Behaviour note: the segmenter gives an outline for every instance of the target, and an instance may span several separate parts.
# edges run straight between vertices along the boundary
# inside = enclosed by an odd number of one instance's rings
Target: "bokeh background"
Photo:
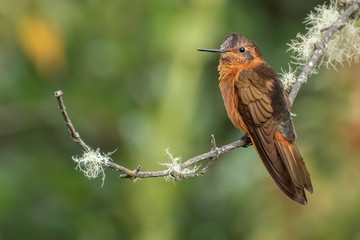
[[[288,199],[275,185],[266,171],[253,148],[238,149],[225,154],[205,176],[173,183],[163,179],[123,180],[118,178],[119,173],[107,168],[105,184],[101,188],[101,179],[89,180],[76,170],[71,157],[82,154],[82,149],[71,140],[57,107],[54,91],[60,89],[64,91],[64,100],[72,120],[84,140],[94,148],[98,147],[104,152],[117,151],[112,155],[113,161],[133,169],[140,163],[143,170],[159,170],[163,168],[159,163],[169,161],[163,150],[169,147],[172,154],[186,159],[210,150],[210,134],[215,134],[219,146],[239,139],[242,134],[233,127],[227,117],[217,84],[218,55],[197,52],[195,48],[217,48],[228,32],[240,32],[257,43],[265,59],[279,73],[291,59],[286,45],[297,33],[306,31],[302,22],[307,13],[322,1],[281,0],[263,1],[208,0],[100,1],[0,0],[0,239],[229,239],[360,239],[360,80],[360,65],[340,66],[338,71],[323,69],[320,74],[312,77],[302,89],[293,107],[299,147],[310,171],[315,191],[308,199],[310,204],[304,207]]]

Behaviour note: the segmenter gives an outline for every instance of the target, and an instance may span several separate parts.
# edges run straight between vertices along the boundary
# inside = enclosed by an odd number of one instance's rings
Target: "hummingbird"
[[[242,35],[237,33],[230,33],[226,37],[219,49],[198,49],[198,51],[219,53],[220,57],[218,69],[219,73],[219,86],[228,116],[235,127],[245,133],[244,138],[250,138],[252,144],[255,148],[265,167],[277,185],[288,197],[301,204],[306,205],[307,201],[306,195],[304,189],[313,194],[313,189],[309,173],[296,145],[296,134],[290,110],[291,104],[280,80],[275,72],[264,60],[257,46],[254,42],[247,39]]]

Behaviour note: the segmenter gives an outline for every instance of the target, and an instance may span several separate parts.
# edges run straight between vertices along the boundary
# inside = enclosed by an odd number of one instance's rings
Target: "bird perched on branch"
[[[308,171],[297,147],[295,142],[296,136],[290,110],[290,103],[284,90],[281,82],[272,68],[264,61],[260,52],[256,44],[237,33],[232,33],[227,36],[219,49],[197,49],[200,51],[220,53],[220,62],[218,69],[220,75],[219,80],[219,85],[228,115],[233,125],[245,133],[245,137],[249,137],[251,141],[258,153],[264,165],[273,179],[282,191],[293,200],[301,204],[307,204],[307,201],[304,189],[312,193],[313,189]]]

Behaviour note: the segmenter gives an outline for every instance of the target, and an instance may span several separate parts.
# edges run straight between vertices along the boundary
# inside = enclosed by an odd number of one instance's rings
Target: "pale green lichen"
[[[291,40],[288,51],[292,52],[293,64],[302,68],[309,59],[313,53],[315,44],[320,42],[327,29],[338,19],[343,10],[339,9],[340,1],[331,0],[329,4],[318,5],[305,19],[304,23],[305,23],[307,32],[304,34],[298,33],[295,39]],[[347,22],[343,28],[335,32],[325,47],[323,55],[322,55],[311,74],[315,74],[321,66],[324,66],[335,69],[338,64],[342,65],[346,62],[349,63],[358,61],[360,54],[360,27],[356,25],[356,19],[352,19]],[[283,71],[281,75],[285,87],[289,89],[294,82],[293,76],[297,69],[291,73],[291,67],[288,73]],[[350,3],[350,1],[346,1],[346,3]]]
[[[339,3],[342,5],[348,5],[353,3],[355,1],[353,0],[339,0]]]
[[[167,167],[169,173],[168,174],[165,178],[166,181],[173,180],[178,180],[188,177],[186,176],[191,176],[196,173],[197,169],[198,171],[198,166],[197,166],[190,168],[186,168],[182,169],[181,166],[181,157],[173,157],[168,148],[164,150],[166,154],[169,158],[171,162],[169,163],[161,163],[161,165],[163,165]]]
[[[110,157],[110,156],[113,152],[108,153],[106,154],[102,154],[98,151],[95,151],[91,149],[91,150],[84,151],[83,155],[79,157],[77,156],[73,156],[72,158],[77,164],[76,169],[82,172],[87,178],[92,179],[97,178],[99,175],[102,176],[102,186],[103,186],[105,179],[105,175],[104,166],[108,166],[108,164],[112,161]]]
[[[295,39],[291,40],[291,44],[289,44],[289,50],[293,53],[293,57],[296,61],[295,64],[303,65],[309,59],[313,52],[315,44],[320,42],[322,37],[325,32],[324,30],[330,26],[339,18],[340,14],[338,10],[334,1],[331,1],[330,5],[323,4],[315,7],[315,11],[311,11],[309,15],[305,19],[304,24],[305,22],[307,32],[304,34],[298,33]]]
[[[296,76],[297,71],[297,67],[296,69],[293,69],[291,65],[289,63],[289,70],[287,71],[282,69],[281,73],[279,74],[281,79],[283,83],[284,89],[286,90],[290,90],[294,83],[295,83],[297,75]]]

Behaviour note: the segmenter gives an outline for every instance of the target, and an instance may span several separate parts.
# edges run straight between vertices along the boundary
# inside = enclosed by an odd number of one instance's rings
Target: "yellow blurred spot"
[[[24,51],[27,55],[34,63],[39,72],[46,75],[50,73],[56,72],[64,68],[65,64],[65,60],[64,45],[65,45],[63,36],[59,29],[47,20],[41,18],[37,16],[28,16],[21,21],[18,27],[18,35],[20,44]]]

